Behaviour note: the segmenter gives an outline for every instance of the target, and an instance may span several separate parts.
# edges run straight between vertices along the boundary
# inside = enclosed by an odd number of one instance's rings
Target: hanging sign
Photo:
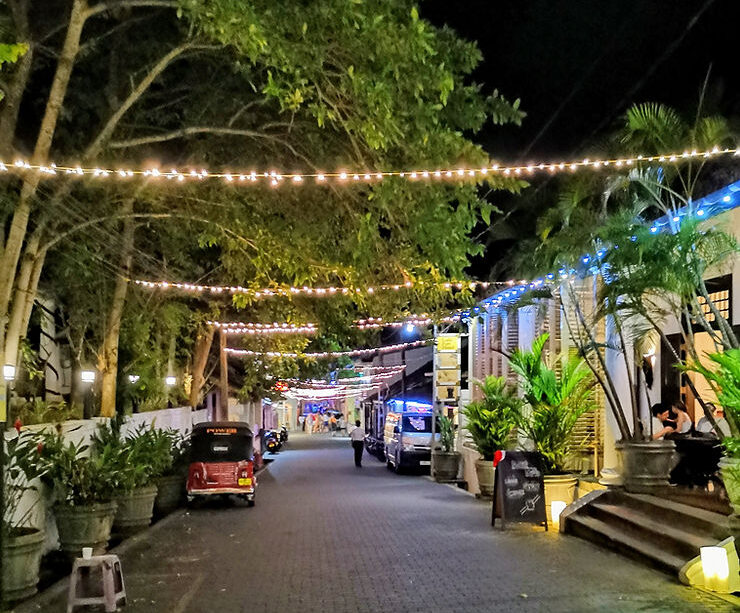
[[[547,531],[546,504],[544,490],[544,468],[541,455],[536,452],[512,451],[498,451],[494,460],[495,476],[492,517],[492,526],[499,517],[503,529],[505,522],[530,523],[543,526]]]
[[[434,362],[434,371],[435,379],[434,383],[435,401],[444,402],[455,402],[459,399],[460,391],[461,369],[460,356],[461,338],[459,334],[439,334],[436,340]]]

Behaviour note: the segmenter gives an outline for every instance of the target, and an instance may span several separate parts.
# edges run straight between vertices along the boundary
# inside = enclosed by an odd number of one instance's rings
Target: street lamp
[[[83,370],[80,374],[82,383],[87,383],[92,383],[91,384],[95,382],[96,375],[95,371],[91,370]]]
[[[96,378],[96,372],[93,370],[82,370],[80,373],[80,378],[83,384],[90,384],[85,386],[83,401],[83,415],[87,420],[93,416],[93,397],[92,388]]]
[[[5,364],[3,367],[3,376],[5,381],[14,381],[16,372],[16,368],[15,365],[9,364]]]
[[[129,374],[128,377],[130,383],[133,384],[137,383],[140,378],[140,376],[139,375]]]
[[[171,375],[165,378],[165,384],[168,386],[174,386],[176,383],[176,377]]]

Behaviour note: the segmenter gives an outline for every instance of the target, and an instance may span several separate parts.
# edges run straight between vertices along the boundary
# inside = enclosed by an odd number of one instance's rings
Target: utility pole
[[[228,364],[226,348],[226,335],[225,331],[222,327],[219,331],[220,349],[220,399],[218,420],[228,420]]]

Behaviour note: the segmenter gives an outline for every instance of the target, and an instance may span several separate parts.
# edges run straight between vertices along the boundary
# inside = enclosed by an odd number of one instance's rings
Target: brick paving
[[[394,475],[373,457],[365,456],[362,469],[354,468],[349,439],[332,439],[325,435],[293,435],[287,447],[260,477],[256,507],[250,509],[238,502],[228,505],[212,505],[171,516],[121,553],[129,599],[126,610],[133,613],[274,612],[438,612],[519,611],[573,612],[603,610],[611,612],[654,611],[735,611],[734,604],[682,586],[669,576],[573,537],[530,530],[501,531],[490,527],[490,505],[452,487],[436,484],[422,476]],[[66,593],[39,600],[23,606],[23,611],[63,612]]]

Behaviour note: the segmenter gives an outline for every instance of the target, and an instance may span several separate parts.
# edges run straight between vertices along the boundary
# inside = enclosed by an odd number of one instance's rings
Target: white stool
[[[122,605],[126,605],[126,595],[120,561],[117,555],[106,555],[94,556],[88,559],[80,558],[75,559],[70,579],[70,583],[67,608],[67,613],[72,613],[76,606],[104,605],[106,613],[114,613],[117,609],[117,604],[120,599]],[[94,584],[90,577],[91,569],[99,569],[101,574],[99,585],[102,589],[102,595],[99,588],[95,593],[86,593]]]

